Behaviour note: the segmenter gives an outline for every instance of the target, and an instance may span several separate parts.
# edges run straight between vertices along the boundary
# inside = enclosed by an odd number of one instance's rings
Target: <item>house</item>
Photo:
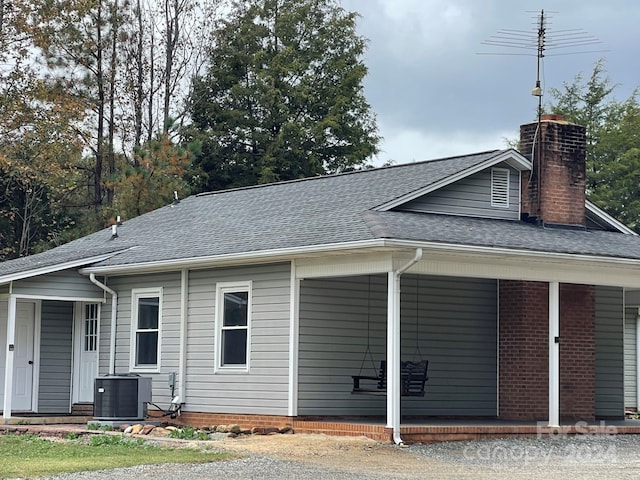
[[[51,250],[0,264],[0,381],[5,385],[0,399],[5,423],[19,412],[69,413],[75,405],[94,402],[94,377],[135,373],[153,379],[153,403],[168,405],[172,399],[166,378],[174,373],[184,423],[211,424],[230,419],[240,422],[326,417],[382,416],[392,437],[398,442],[403,417],[480,417],[559,424],[563,421],[623,418],[627,391],[638,369],[629,375],[624,318],[640,306],[640,237],[585,199],[585,129],[554,116],[521,127],[521,152],[510,149],[287,182],[196,195]],[[411,357],[430,361],[426,396],[400,397],[400,362]],[[387,360],[387,395],[352,395],[352,375],[375,370],[380,360]],[[625,305],[626,295],[635,298],[633,306]]]

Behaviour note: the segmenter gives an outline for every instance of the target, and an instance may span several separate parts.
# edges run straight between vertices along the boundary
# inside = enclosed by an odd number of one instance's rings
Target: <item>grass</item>
[[[198,430],[190,426],[186,426],[180,429],[174,430],[169,434],[170,438],[175,438],[189,440],[208,440],[210,435],[206,432]]]
[[[22,435],[6,434],[0,436],[0,478],[34,478],[74,472],[108,469],[141,465],[171,463],[204,463],[232,458],[229,454],[214,453],[192,449],[159,447],[147,444],[143,439],[132,440],[120,435],[94,435],[57,441],[46,439],[31,435]]]

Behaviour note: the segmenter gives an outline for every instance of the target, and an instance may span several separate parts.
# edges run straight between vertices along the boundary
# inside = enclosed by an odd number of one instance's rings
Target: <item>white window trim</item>
[[[497,208],[504,208],[508,209],[510,206],[510,181],[511,183],[510,176],[511,173],[509,169],[505,168],[493,167],[491,170],[491,190],[490,194],[491,198],[491,206]],[[494,202],[495,193],[494,192],[495,182],[494,177],[494,173],[499,173],[506,173],[506,203],[498,203]]]
[[[162,287],[157,287],[153,288],[131,289],[131,309],[130,362],[130,371],[138,373],[159,373],[161,369],[162,333],[163,301],[163,291]],[[158,318],[158,336],[157,365],[148,367],[141,367],[136,365],[136,339],[138,316],[138,299],[142,297],[151,297],[153,296],[158,297],[159,301]]]
[[[252,281],[246,281],[244,282],[221,282],[216,285],[215,333],[215,356],[214,373],[248,373],[250,370],[251,348],[251,341],[252,333],[251,329],[252,307]],[[244,291],[248,292],[247,318],[247,328],[246,363],[243,365],[222,366],[222,348],[221,335],[223,323],[224,307],[224,303],[223,299],[225,292]]]

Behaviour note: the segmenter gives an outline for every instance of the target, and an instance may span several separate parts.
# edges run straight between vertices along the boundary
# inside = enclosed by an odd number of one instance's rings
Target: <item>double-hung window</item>
[[[132,311],[131,366],[131,370],[138,371],[160,371],[160,357],[162,313],[162,288],[132,290]]]
[[[249,371],[251,312],[251,281],[241,283],[219,283],[216,288],[216,371]]]

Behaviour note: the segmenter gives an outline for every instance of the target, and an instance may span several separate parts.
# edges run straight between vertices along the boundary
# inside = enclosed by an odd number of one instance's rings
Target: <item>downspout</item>
[[[188,304],[188,298],[189,272],[186,268],[181,271],[181,292],[180,301],[181,305],[180,310],[180,341],[179,364],[179,371],[178,375],[179,387],[178,393],[180,405],[186,402],[186,361],[187,339]]]
[[[112,296],[111,305],[111,328],[110,339],[109,362],[109,375],[115,375],[115,362],[116,340],[116,330],[117,308],[117,293],[96,279],[94,273],[90,273],[89,278],[91,282]]]
[[[387,396],[387,402],[388,416],[390,416],[394,443],[398,445],[403,445],[404,443],[400,435],[400,366],[399,362],[400,358],[400,337],[401,333],[400,328],[400,276],[421,259],[423,254],[422,248],[417,248],[415,255],[409,262],[402,267],[394,271],[390,272],[389,281],[393,283],[389,287],[388,312],[391,318],[391,324],[388,333],[388,356],[388,372],[390,384]]]

